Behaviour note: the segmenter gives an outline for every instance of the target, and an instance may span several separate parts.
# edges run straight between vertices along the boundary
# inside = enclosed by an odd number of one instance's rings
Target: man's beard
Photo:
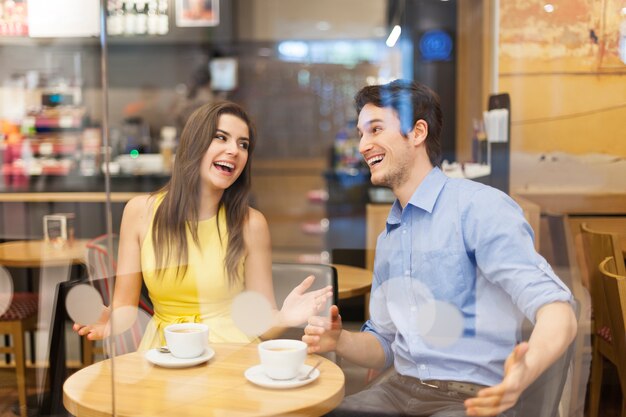
[[[412,161],[405,157],[397,164],[389,168],[388,172],[384,176],[378,180],[373,180],[372,182],[374,185],[387,187],[393,190],[398,188],[408,181],[410,169],[413,161]]]

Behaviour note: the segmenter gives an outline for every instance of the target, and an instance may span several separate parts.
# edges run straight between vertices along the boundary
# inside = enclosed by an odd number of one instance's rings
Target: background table
[[[344,299],[362,295],[365,295],[370,292],[372,279],[372,272],[366,269],[352,266],[337,264],[332,264],[332,266],[336,268],[338,277],[338,295],[339,299]]]
[[[76,240],[72,243],[67,243],[61,246],[56,246],[43,240],[30,240],[26,241],[11,241],[0,244],[0,264],[11,267],[18,267],[41,268],[51,266],[66,266],[70,264],[76,264],[83,263],[84,259],[87,240]]]
[[[320,367],[320,377],[310,384],[297,388],[282,390],[276,390],[259,387],[247,381],[243,375],[246,369],[259,363],[256,344],[211,344],[216,354],[208,363],[185,369],[169,369],[151,365],[140,352],[119,356],[112,361],[108,360],[91,365],[70,376],[64,384],[63,402],[68,411],[78,417],[91,417],[112,416],[113,395],[115,395],[116,416],[202,416],[277,416],[282,415],[315,416],[325,414],[340,403],[344,395],[344,374],[335,363],[316,355],[309,355],[305,363],[312,365],[319,359],[323,361]],[[112,385],[113,372],[115,377]]]
[[[30,240],[28,241],[11,241],[0,244],[0,265],[11,267],[40,268],[38,319],[38,329],[35,336],[36,342],[35,358],[37,362],[44,362],[48,360],[48,352],[49,330],[52,317],[55,290],[58,283],[69,279],[72,265],[84,263],[87,240],[79,240],[60,246],[56,246],[43,240]],[[43,386],[44,381],[44,368],[38,368],[37,375],[37,387]]]

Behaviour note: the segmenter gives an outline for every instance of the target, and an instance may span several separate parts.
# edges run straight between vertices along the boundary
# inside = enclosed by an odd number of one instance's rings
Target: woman
[[[143,278],[149,291],[155,313],[142,340],[140,350],[164,344],[163,328],[173,322],[204,322],[210,326],[210,342],[247,342],[255,339],[242,333],[231,320],[230,309],[233,298],[244,290],[260,293],[268,300],[274,310],[277,327],[295,326],[307,321],[308,317],[316,314],[332,294],[331,287],[305,293],[315,278],[308,277],[290,293],[279,312],[276,308],[272,286],[270,237],[267,222],[262,214],[248,205],[251,176],[250,159],[255,143],[255,132],[249,117],[241,107],[230,102],[203,105],[192,114],[182,132],[171,179],[158,193],[132,198],[125,207],[121,226],[117,274],[113,304],[114,310],[124,306],[137,306]],[[108,332],[106,325],[110,312],[107,308],[99,323],[94,325],[74,324],[74,330],[91,340],[102,339]],[[270,337],[277,333],[275,328],[261,337]]]

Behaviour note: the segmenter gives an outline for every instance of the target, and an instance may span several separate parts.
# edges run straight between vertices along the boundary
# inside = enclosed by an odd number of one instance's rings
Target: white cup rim
[[[209,330],[209,326],[203,323],[174,323],[176,324],[171,324],[167,326],[164,328],[164,332],[172,333],[174,331],[178,329],[185,328],[191,328],[198,329],[201,331],[207,331]]]
[[[307,344],[303,341],[292,339],[275,339],[271,340],[264,341],[259,344],[259,349],[266,350],[278,347],[287,347],[299,350],[307,348]]]

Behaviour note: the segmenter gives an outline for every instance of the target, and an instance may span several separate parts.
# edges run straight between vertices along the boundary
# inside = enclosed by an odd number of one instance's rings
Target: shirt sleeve
[[[573,305],[574,301],[570,290],[556,275],[545,259],[535,251],[533,240],[533,231],[523,215],[523,211],[510,197],[495,189],[486,187],[473,194],[462,216],[463,233],[466,249],[475,259],[477,268],[487,280],[501,287],[511,296],[512,300],[530,321],[534,324],[537,311],[544,305],[555,302],[567,302]]]
[[[378,268],[375,261],[374,273],[371,291],[369,308],[370,314],[370,319],[365,322],[361,329],[362,332],[368,332],[374,335],[378,340],[384,350],[385,358],[385,362],[384,369],[393,365],[394,359],[392,344],[395,339],[396,331],[396,327],[391,318],[388,310],[387,303],[386,288],[383,282],[380,281],[376,272]]]

